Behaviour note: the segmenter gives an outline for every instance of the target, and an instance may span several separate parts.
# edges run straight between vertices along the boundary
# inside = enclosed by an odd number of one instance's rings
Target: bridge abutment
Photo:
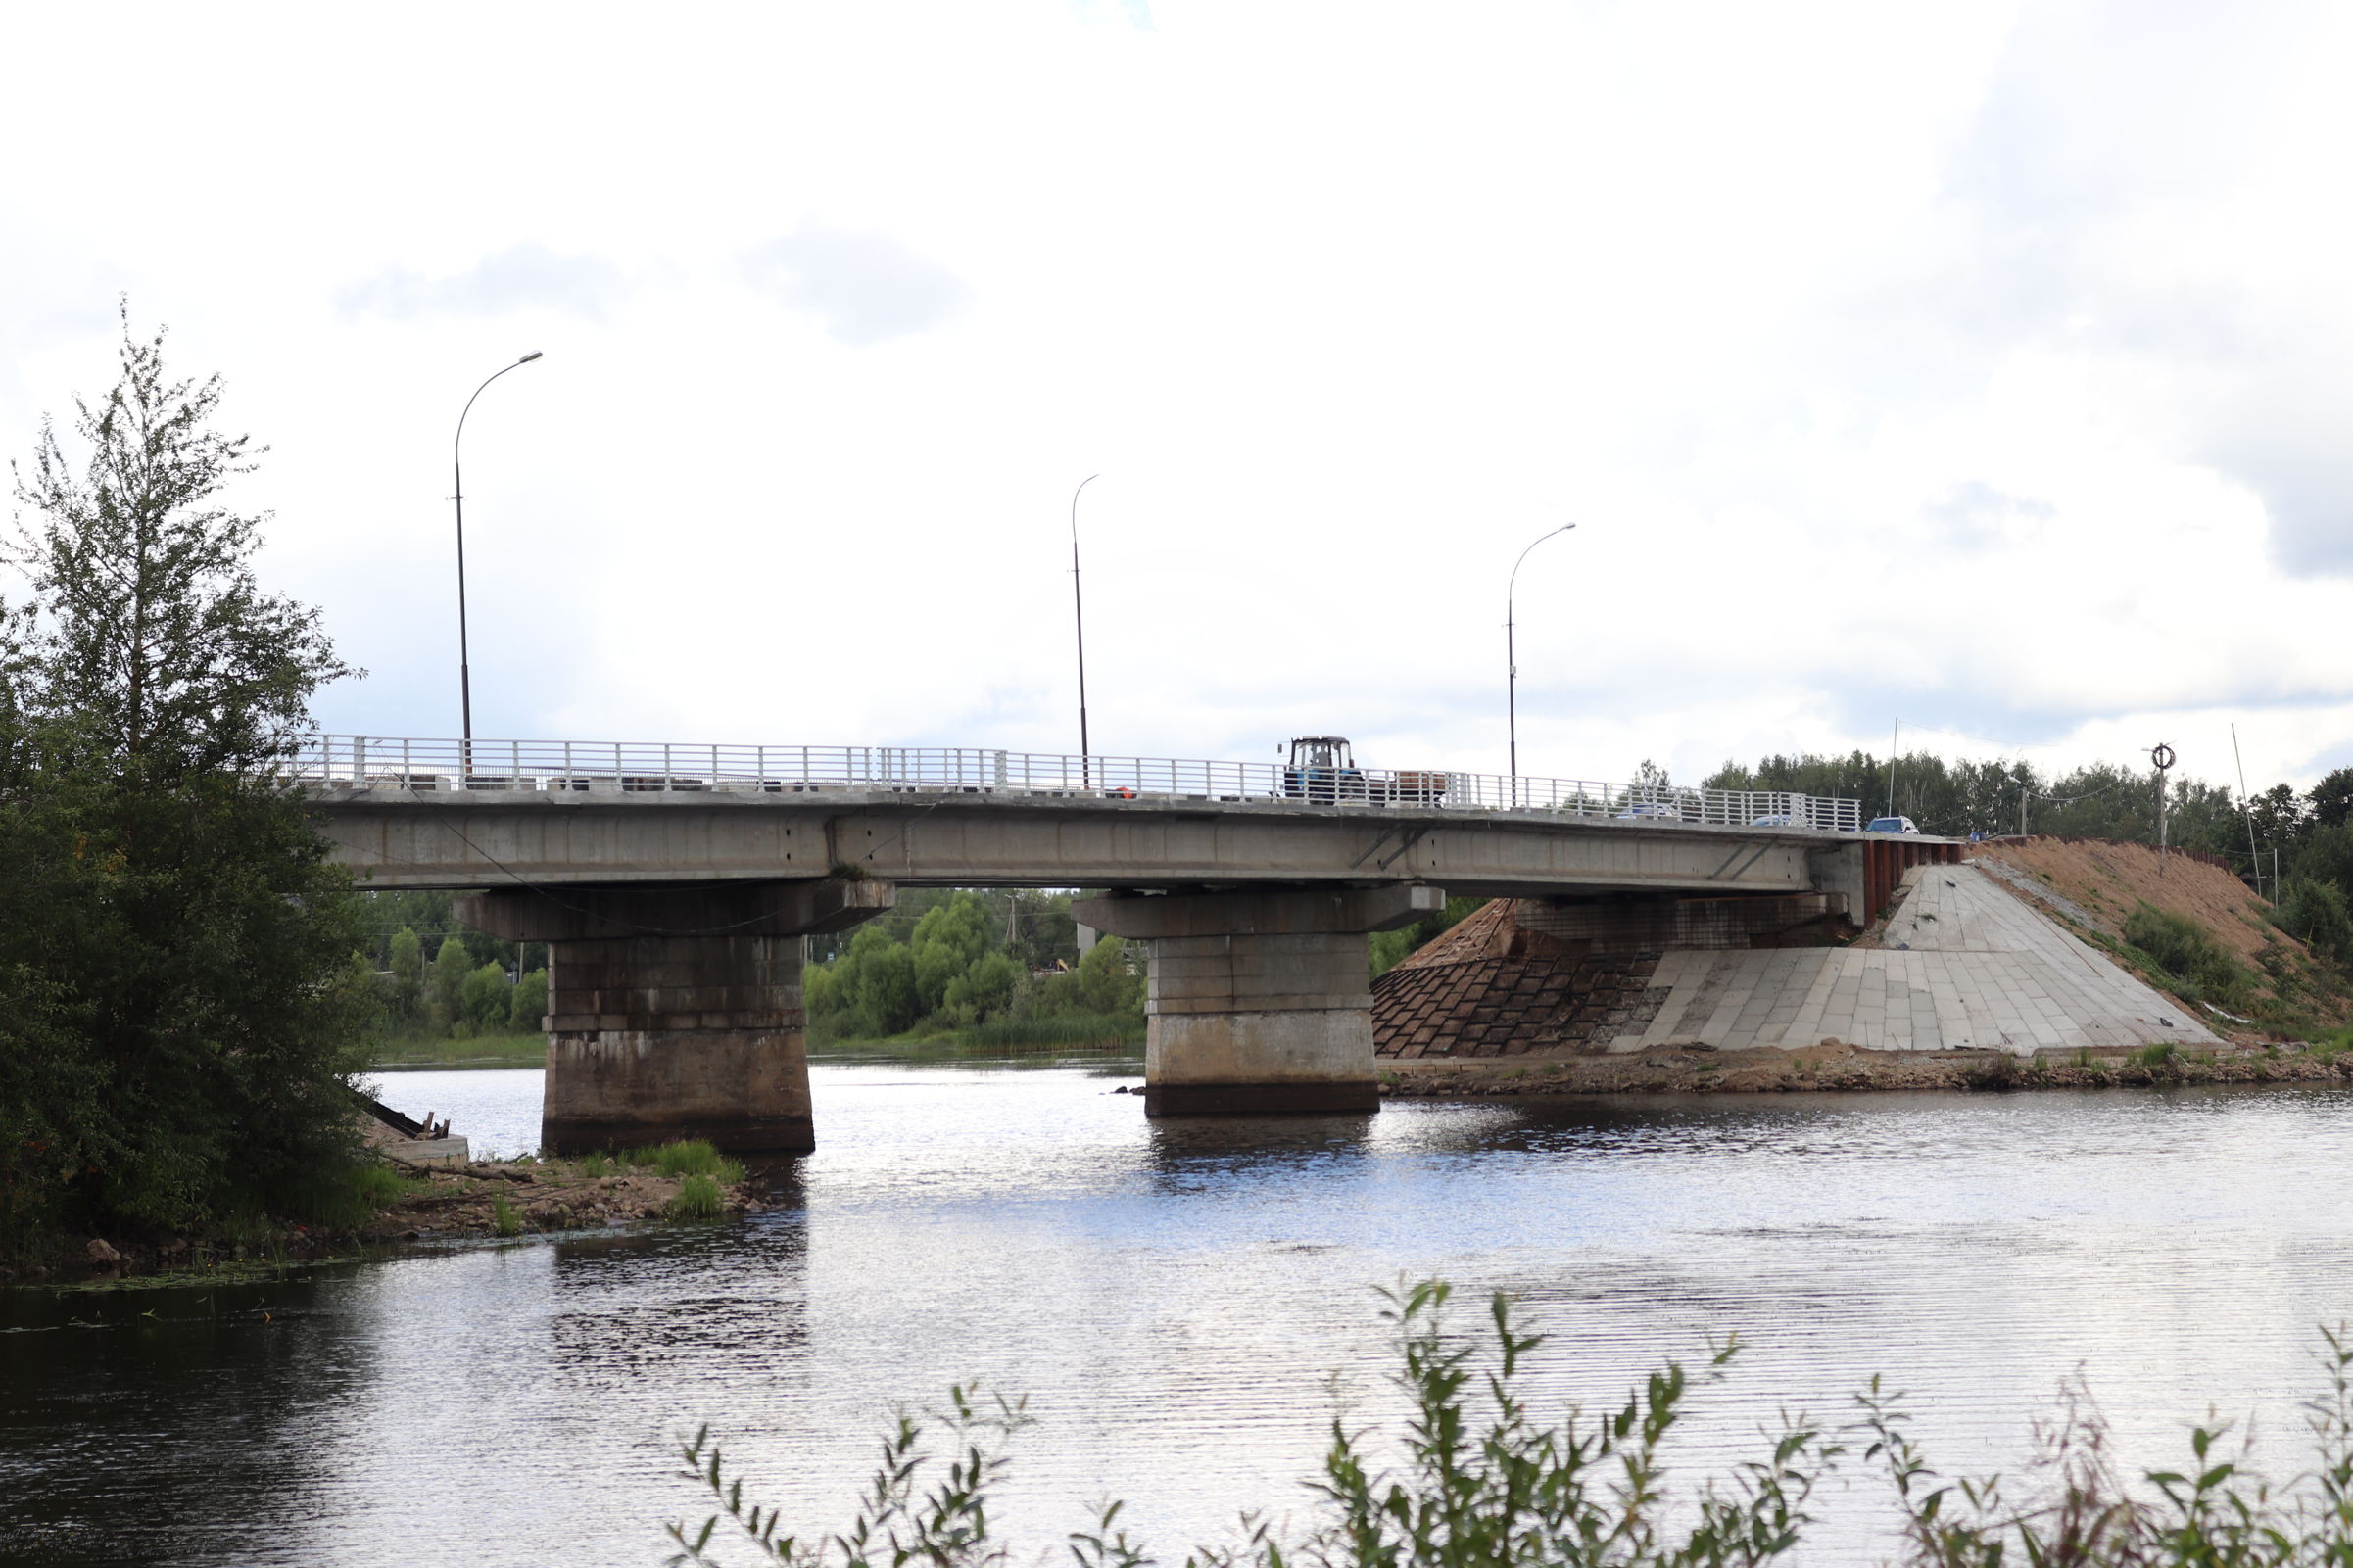
[[[528,889],[498,890],[460,901],[458,917],[496,935],[550,944],[550,1003],[542,1146],[558,1155],[702,1137],[730,1154],[802,1154],[814,1148],[801,994],[803,935],[845,928],[892,906],[895,888],[878,880],[711,884],[691,888],[564,888],[558,895]]]
[[[1146,1110],[1149,1115],[1365,1112],[1377,1110],[1367,938],[1370,931],[1403,927],[1444,906],[1442,890],[1402,885],[1328,891],[1282,889],[1103,898],[1077,906],[1077,919],[1099,930],[1148,943]]]

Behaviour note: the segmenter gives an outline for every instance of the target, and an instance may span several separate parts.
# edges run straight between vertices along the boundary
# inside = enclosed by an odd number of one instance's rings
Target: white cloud
[[[527,240],[456,273],[431,278],[403,267],[388,268],[339,291],[339,306],[348,315],[408,320],[431,315],[502,317],[545,309],[600,322],[629,287],[617,266],[600,257],[555,255],[540,244]]]
[[[835,341],[855,347],[876,344],[937,327],[963,305],[967,290],[950,271],[914,254],[888,234],[840,231],[805,225],[751,252],[744,261],[744,272],[756,287],[788,308],[815,314]]]

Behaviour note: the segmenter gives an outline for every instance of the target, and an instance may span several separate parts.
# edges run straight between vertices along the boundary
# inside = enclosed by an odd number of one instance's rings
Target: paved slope
[[[1625,941],[1602,951],[1572,950],[1520,924],[1513,901],[1497,900],[1373,982],[1376,1050],[1388,1059],[1593,1056],[1694,1043],[1728,1050],[1812,1047],[1828,1041],[1880,1050],[2002,1049],[2027,1057],[2039,1051],[2132,1048],[2167,1041],[2202,1048],[2224,1043],[2173,1000],[2159,995],[1976,866],[1917,867],[1906,876],[1903,896],[1872,945],[1839,948],[1664,947]]]
[[[1828,1039],[1878,1050],[2000,1049],[2028,1057],[2040,1050],[2135,1047],[2168,1041],[2208,1048],[2224,1043],[2187,1014],[1968,865],[1918,867],[1905,877],[1906,895],[1888,921],[1883,947],[1745,952],[1673,951],[1663,955],[1650,984],[1669,992],[1643,1032],[1618,1034],[1609,1044],[1613,1052],[1688,1042],[1731,1049],[1810,1046]]]

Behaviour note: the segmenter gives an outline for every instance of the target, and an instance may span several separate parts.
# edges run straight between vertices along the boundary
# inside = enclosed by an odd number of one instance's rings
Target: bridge
[[[1715,900],[1761,923],[1867,921],[1907,865],[1943,843],[1865,836],[1858,803],[1803,795],[1424,770],[1314,770],[1232,762],[1032,754],[970,748],[776,747],[313,736],[291,766],[336,857],[373,887],[478,889],[459,917],[495,935],[550,943],[549,1067],[543,1141],[556,1153],[696,1135],[743,1153],[813,1148],[800,994],[802,936],[842,929],[891,907],[898,885],[1107,888],[1076,912],[1092,928],[1144,942],[1148,958],[1145,1109],[1152,1114],[1376,1109],[1367,938],[1441,908],[1449,893],[1560,899],[1636,911],[1669,900]]]

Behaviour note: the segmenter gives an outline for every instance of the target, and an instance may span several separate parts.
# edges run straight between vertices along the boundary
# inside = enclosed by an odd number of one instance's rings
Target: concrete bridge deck
[[[697,1135],[745,1153],[811,1148],[800,988],[804,934],[842,928],[891,906],[898,884],[1106,888],[1078,912],[1087,926],[1140,942],[1148,956],[1146,1105],[1151,1113],[1376,1110],[1367,938],[1439,909],[1448,894],[1589,898],[1809,896],[1858,924],[1893,878],[1889,863],[1930,850],[1863,836],[1859,804],[1801,795],[1469,774],[1021,754],[968,749],[674,746],[320,737],[293,770],[334,856],[373,887],[481,888],[460,917],[504,937],[550,943],[549,1074],[542,1140],[555,1152]]]
[[[1272,883],[1360,885],[1425,880],[1470,895],[1676,890],[1776,892],[1811,890],[1862,835],[1645,818],[1618,820],[1534,810],[1466,812],[1413,805],[1346,805],[1269,799],[1207,804],[1182,798],[997,794],[910,786],[786,793],[433,791],[328,784],[311,786],[312,809],[337,857],[375,887],[472,887],[871,877],[914,886],[1164,887]]]

